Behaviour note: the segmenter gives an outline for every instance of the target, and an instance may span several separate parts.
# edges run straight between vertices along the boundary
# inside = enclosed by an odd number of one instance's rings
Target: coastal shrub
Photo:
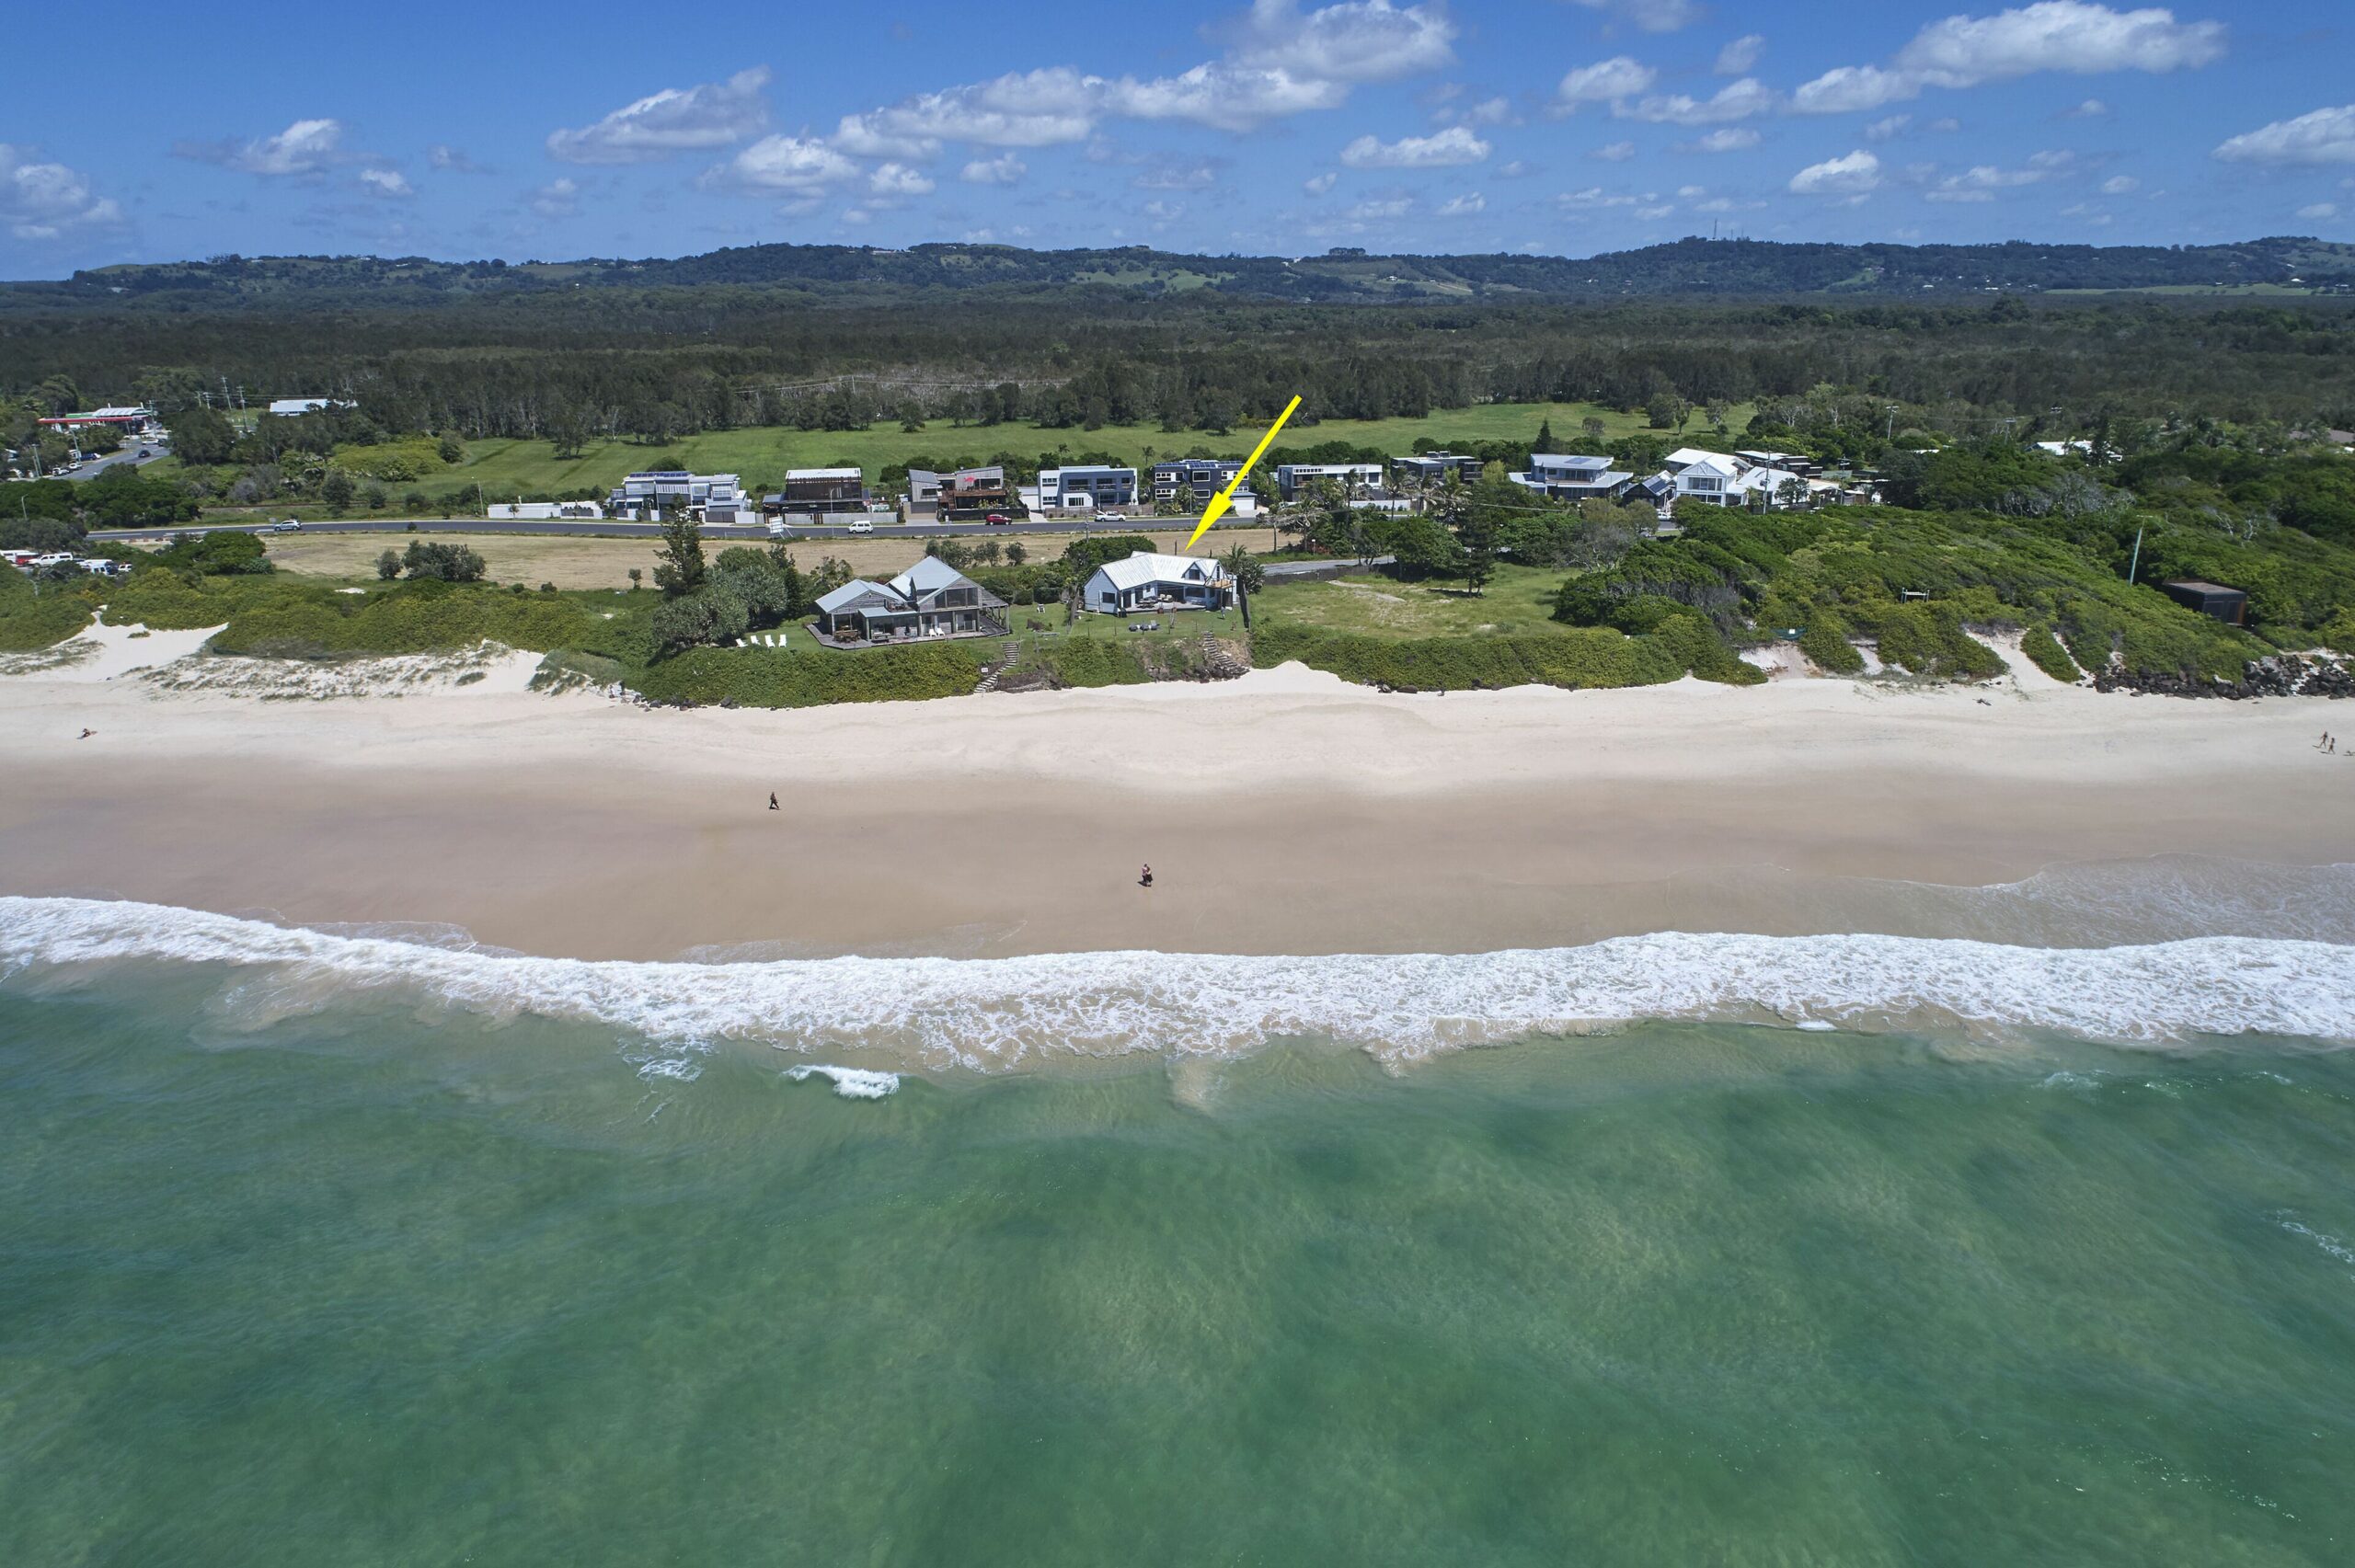
[[[206,576],[267,575],[276,568],[267,556],[266,544],[256,534],[236,531],[217,531],[200,534],[182,534],[175,537],[166,548],[146,558],[155,565],[175,571],[192,572]]]
[[[1682,624],[1701,635],[1679,637],[1676,627],[1661,635],[1630,638],[1614,629],[1599,628],[1565,635],[1474,636],[1402,640],[1320,632],[1304,626],[1281,624],[1254,634],[1252,663],[1262,668],[1294,660],[1357,682],[1404,691],[1499,689],[1531,683],[1578,689],[1665,683],[1687,674],[1685,656],[1716,640],[1697,622]]]
[[[1139,648],[1109,641],[1082,638],[1057,642],[1041,642],[1029,647],[1007,673],[1007,680],[1019,685],[1026,677],[1044,673],[1052,685],[1066,687],[1096,687],[1148,682],[1153,677],[1138,656]]]
[[[2021,642],[2021,653],[2041,671],[2057,681],[2074,682],[2081,678],[2082,672],[2052,635],[2049,628],[2034,625],[2024,634]]]
[[[1982,679],[2002,674],[2007,667],[1998,654],[1963,631],[1960,613],[1950,604],[1925,601],[1873,607],[1866,625],[1878,638],[1881,662],[1921,676],[1952,680]]]
[[[560,596],[518,595],[428,581],[360,597],[328,592],[238,609],[213,643],[216,651],[281,658],[317,658],[401,655],[466,648],[486,640],[534,652],[583,646],[602,626],[602,622],[578,601]]]
[[[41,649],[81,633],[92,621],[93,607],[90,599],[66,587],[40,587],[15,569],[0,566],[0,651],[17,652]]]
[[[970,693],[981,679],[983,644],[953,642],[848,651],[760,647],[689,649],[648,668],[636,681],[636,689],[649,701],[685,705],[729,704],[744,706],[797,707],[839,703],[924,700]]]
[[[1866,667],[1861,652],[1848,640],[1846,623],[1837,612],[1825,606],[1813,611],[1798,642],[1801,652],[1816,666],[1829,674],[1856,674]]]

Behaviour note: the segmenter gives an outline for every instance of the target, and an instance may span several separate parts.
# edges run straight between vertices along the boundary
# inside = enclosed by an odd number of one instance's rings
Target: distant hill
[[[1193,255],[1136,247],[1040,251],[990,245],[933,244],[901,249],[764,244],[672,259],[444,263],[418,258],[331,257],[240,258],[110,267],[78,272],[67,280],[0,284],[0,307],[132,302],[206,308],[429,304],[479,295],[518,296],[588,288],[755,290],[841,303],[976,293],[1016,298],[1086,291],[1148,297],[1206,291],[1220,296],[1322,303],[1758,296],[1916,296],[2002,291],[2355,292],[2355,246],[2296,236],[2196,246],[2098,246],[2016,243],[1970,246],[1840,245],[1693,239],[1582,258],[1521,255],[1449,256],[1380,255],[1345,248],[1301,258]]]

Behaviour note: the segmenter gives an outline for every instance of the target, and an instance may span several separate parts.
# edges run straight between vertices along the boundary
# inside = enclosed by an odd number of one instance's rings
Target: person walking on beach
[[[1143,887],[1150,889],[1154,885],[1154,876],[1148,863],[1142,867],[1139,884]]]
[[[780,807],[777,795],[773,790],[768,795],[768,809],[772,811],[778,811]]]

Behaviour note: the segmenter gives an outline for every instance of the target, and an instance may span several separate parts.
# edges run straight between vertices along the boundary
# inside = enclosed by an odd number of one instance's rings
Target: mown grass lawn
[[[1262,625],[1293,624],[1327,631],[1403,639],[1439,636],[1566,633],[1571,629],[1551,619],[1555,597],[1567,575],[1562,569],[1500,566],[1481,595],[1467,594],[1460,579],[1409,583],[1377,576],[1271,585],[1253,601],[1253,612]]]

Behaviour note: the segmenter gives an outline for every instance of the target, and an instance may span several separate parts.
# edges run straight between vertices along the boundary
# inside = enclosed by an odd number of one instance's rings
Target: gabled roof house
[[[925,556],[886,584],[856,578],[819,598],[814,629],[821,642],[834,647],[938,638],[1004,635],[1008,628],[996,612],[1005,609],[1005,601],[933,556]]]
[[[1105,563],[1088,578],[1082,590],[1082,608],[1097,612],[1118,613],[1150,608],[1223,608],[1233,600],[1234,581],[1223,567],[1214,559],[1137,552],[1123,560]]]

